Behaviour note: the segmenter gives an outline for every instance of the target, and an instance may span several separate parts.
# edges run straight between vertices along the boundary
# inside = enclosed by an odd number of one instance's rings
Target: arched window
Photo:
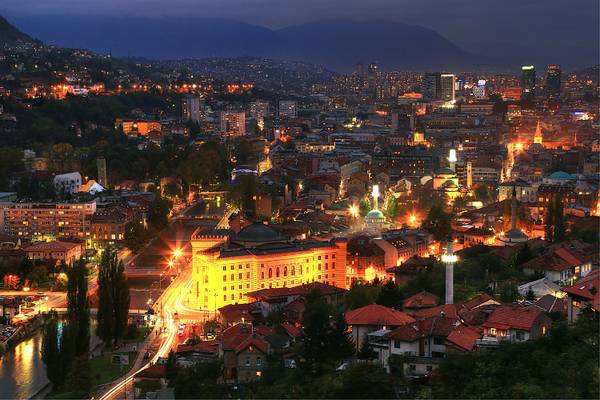
[[[261,279],[264,279],[265,278],[265,274],[264,271],[261,271]]]
[[[272,278],[272,270],[273,269],[269,268],[268,277],[271,278]]]
[[[284,273],[283,273],[285,278],[286,275],[287,277],[287,271],[288,273],[287,268],[287,266],[284,266]]]
[[[302,275],[302,267],[300,264],[299,269],[299,274]]]
[[[231,280],[233,281],[235,278],[235,274],[231,274]]]
[[[281,268],[277,267],[276,272],[276,277],[279,277],[280,275],[280,269]]]
[[[291,273],[292,276],[295,275],[295,266],[292,266]]]

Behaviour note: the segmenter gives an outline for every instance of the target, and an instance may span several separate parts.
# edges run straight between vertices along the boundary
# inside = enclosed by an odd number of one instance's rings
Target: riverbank
[[[2,350],[0,350],[0,360],[5,353],[19,344],[19,343],[35,334],[41,327],[43,323],[43,315],[38,315],[33,318],[22,325],[18,327],[14,334],[6,341],[0,343]]]

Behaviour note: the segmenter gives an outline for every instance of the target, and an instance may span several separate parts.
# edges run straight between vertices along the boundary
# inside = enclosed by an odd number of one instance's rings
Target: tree
[[[149,205],[148,212],[147,220],[149,226],[156,231],[160,231],[168,226],[168,215],[171,209],[171,202],[164,198],[158,197]]]
[[[371,209],[371,205],[368,199],[364,198],[360,201],[359,205],[360,215],[364,217]]]
[[[172,182],[167,183],[165,187],[164,188],[163,193],[166,197],[173,198],[181,197],[182,189],[181,191],[181,186],[176,182],[174,181],[170,181]]]
[[[395,219],[398,214],[398,208],[396,200],[394,196],[389,196],[387,201],[386,212],[387,216],[391,219]]]
[[[85,355],[89,352],[90,330],[90,318],[87,294],[88,286],[86,260],[80,259],[67,271],[68,281],[67,285],[68,317],[69,327],[73,341],[74,351],[74,355],[79,356]]]
[[[114,294],[112,288],[111,271],[113,260],[113,255],[110,250],[106,250],[102,255],[99,267],[98,278],[98,292],[99,298],[97,316],[97,335],[103,342],[108,344],[112,343],[114,336],[114,327],[115,323],[114,316],[114,309],[115,305]]]
[[[519,250],[516,256],[515,261],[515,265],[519,266],[532,259],[534,256],[528,243],[526,242]]]
[[[490,198],[489,190],[488,186],[484,184],[481,184],[476,187],[475,191],[475,195],[477,199],[484,201],[488,201]]]
[[[383,286],[381,290],[378,295],[376,303],[383,306],[396,309],[400,309],[402,305],[402,295],[399,288],[393,280],[389,279]]]
[[[124,236],[124,240],[123,242],[126,247],[132,251],[135,252],[139,250],[147,243],[148,239],[148,233],[141,222],[142,221],[130,221],[125,225]]]
[[[358,359],[363,360],[369,360],[377,357],[377,353],[374,350],[373,351],[369,345],[368,338],[366,335],[361,345],[358,353],[357,354]]]
[[[130,297],[128,285],[124,275],[124,266],[122,262],[117,259],[116,252],[109,249],[102,256],[98,278],[99,303],[98,312],[98,323],[97,334],[107,344],[115,342],[124,337],[127,331],[127,324],[130,301]]]
[[[380,287],[378,286],[371,285],[358,282],[353,282],[350,288],[346,294],[345,299],[346,308],[350,310],[362,307],[374,303],[378,296],[378,292],[380,291]]]
[[[431,207],[425,220],[422,225],[422,228],[426,230],[432,234],[438,241],[446,239],[451,230],[451,218],[450,214],[446,213],[442,207],[438,205],[435,205]]]
[[[335,318],[335,320],[327,336],[329,342],[328,346],[330,358],[335,361],[342,360],[353,355],[355,350],[354,345],[347,332],[347,326],[343,312],[338,312]]]
[[[45,323],[43,328],[42,351],[42,359],[46,367],[46,371],[48,379],[51,383],[57,387],[61,387],[65,382],[67,376],[72,362],[72,346],[69,346],[69,341],[70,335],[68,326],[58,321],[58,316],[53,312]]]

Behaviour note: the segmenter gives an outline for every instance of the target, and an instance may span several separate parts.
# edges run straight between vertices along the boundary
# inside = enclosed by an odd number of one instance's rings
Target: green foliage
[[[402,306],[402,294],[398,286],[394,281],[390,279],[382,286],[381,290],[378,295],[376,303],[383,306],[400,310]]]
[[[566,224],[564,216],[564,203],[561,195],[553,195],[548,204],[547,212],[545,218],[545,239],[551,242],[561,242],[565,240],[566,234]]]
[[[378,296],[380,290],[381,290],[380,286],[376,285],[366,284],[358,282],[353,282],[350,288],[346,294],[345,299],[346,308],[350,310],[362,307],[374,303]]]
[[[392,220],[396,218],[398,214],[398,207],[397,202],[394,196],[389,196],[386,203],[386,215]]]
[[[346,332],[346,326],[344,318],[342,314],[338,313],[330,306],[319,292],[314,291],[308,298],[303,320],[304,332],[300,353],[304,359],[309,370],[316,373],[321,368],[323,363],[328,362],[335,362],[343,359],[351,355],[354,351],[354,347],[349,337]]]
[[[225,398],[227,393],[226,387],[217,383],[217,381],[222,375],[222,364],[219,362],[213,362],[209,363],[197,363],[192,367],[180,369],[174,378],[168,384],[175,389],[175,397],[186,399],[206,399]]]
[[[124,266],[122,261],[118,261],[116,253],[108,248],[102,255],[98,277],[99,306],[98,307],[98,321],[97,334],[107,345],[122,338],[126,335],[128,315],[130,300],[129,288],[124,273]]]
[[[46,366],[46,373],[49,381],[56,387],[63,387],[70,370],[71,364],[73,360],[73,349],[69,327],[58,320],[56,313],[52,313],[45,322],[43,329],[42,354],[42,360]]]
[[[172,205],[170,201],[164,198],[158,197],[149,205],[148,212],[147,221],[150,228],[156,231],[160,231],[168,226],[168,215],[171,209]]]
[[[445,212],[442,206],[434,205],[430,209],[428,214],[421,227],[426,230],[432,234],[438,241],[446,239],[449,234],[451,230],[451,215]]]
[[[476,198],[485,202],[491,199],[490,191],[487,185],[483,184],[479,184],[475,189],[474,193]]]
[[[364,198],[360,201],[359,206],[360,215],[364,217],[371,209],[371,204],[368,199]]]
[[[80,259],[72,266],[68,270],[67,274],[68,278],[67,291],[68,312],[67,315],[69,325],[69,329],[72,337],[75,355],[79,357],[87,354],[89,350],[90,332],[90,317],[89,306],[87,296],[88,285],[86,264],[84,260]]]
[[[129,249],[134,252],[136,252],[143,248],[150,238],[149,232],[144,228],[143,224],[139,221],[129,221],[125,226],[123,244]]]
[[[547,337],[523,343],[506,344],[494,351],[461,355],[449,355],[445,363],[440,366],[438,379],[433,387],[433,398],[598,398],[598,316],[592,312],[583,315],[573,327],[560,323],[555,324]]]

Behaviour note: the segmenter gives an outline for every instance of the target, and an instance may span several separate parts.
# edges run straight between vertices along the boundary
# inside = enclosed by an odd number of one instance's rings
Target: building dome
[[[380,210],[376,209],[372,209],[374,210],[369,211],[365,218],[366,222],[380,222],[384,220],[385,218],[383,214]]]
[[[449,168],[442,168],[435,171],[436,176],[437,175],[455,175],[455,171]]]
[[[507,244],[524,243],[528,241],[528,237],[521,230],[517,229],[512,229],[508,231],[507,231],[500,240],[505,243]]]
[[[576,178],[572,175],[566,172],[562,171],[558,171],[553,173],[548,177],[548,179],[555,180],[575,180]]]
[[[236,242],[251,243],[257,244],[258,243],[266,243],[273,242],[284,241],[288,239],[286,236],[282,235],[277,231],[271,227],[262,223],[257,222],[250,225],[240,231],[232,240]]]

